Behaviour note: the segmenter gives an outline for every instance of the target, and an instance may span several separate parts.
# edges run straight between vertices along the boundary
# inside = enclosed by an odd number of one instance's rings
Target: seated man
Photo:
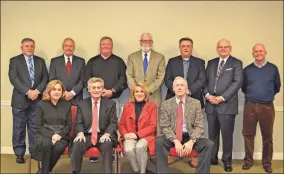
[[[71,163],[72,161],[72,169],[73,173],[79,173],[81,169],[82,160],[85,151],[94,146],[100,150],[102,154],[102,160],[104,169],[104,173],[112,173],[112,150],[117,144],[117,132],[116,134],[117,127],[116,104],[114,101],[106,98],[102,98],[102,95],[104,87],[104,82],[101,78],[97,78],[93,77],[88,80],[88,90],[91,96],[91,97],[83,100],[78,103],[78,109],[76,122],[75,127],[75,134],[77,135],[74,141],[72,148]]]
[[[173,89],[175,93],[175,97],[173,97],[163,102],[161,108],[160,124],[162,135],[157,137],[155,151],[156,149],[157,167],[157,173],[168,173],[168,157],[170,148],[175,147],[177,155],[181,157],[188,155],[193,149],[199,153],[198,159],[199,164],[197,168],[196,173],[203,173],[205,174],[210,173],[210,165],[211,151],[213,146],[213,142],[211,140],[204,138],[203,134],[204,132],[204,127],[202,111],[200,101],[192,98],[188,96],[189,92],[187,82],[184,78],[180,77],[176,77],[173,83]]]

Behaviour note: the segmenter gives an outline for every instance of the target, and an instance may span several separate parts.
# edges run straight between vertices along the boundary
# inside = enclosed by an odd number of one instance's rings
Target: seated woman
[[[36,150],[35,154],[37,154],[41,161],[42,165],[41,173],[45,174],[51,172],[53,168],[56,164],[61,155],[62,155],[70,140],[68,134],[71,129],[72,122],[71,109],[71,103],[64,100],[65,88],[61,81],[57,80],[53,80],[48,83],[46,90],[43,95],[43,99],[39,103],[37,108],[36,117],[36,127],[35,146]]]
[[[141,83],[137,83],[131,90],[130,95],[130,101],[124,105],[123,112],[119,124],[118,128],[121,135],[120,139],[120,143],[118,147],[118,151],[123,150],[130,163],[132,167],[135,172],[145,173],[147,164],[148,156],[148,147],[150,154],[155,154],[155,145],[154,147],[155,139],[155,134],[157,122],[157,108],[156,104],[149,102],[149,94],[148,89],[145,84]]]

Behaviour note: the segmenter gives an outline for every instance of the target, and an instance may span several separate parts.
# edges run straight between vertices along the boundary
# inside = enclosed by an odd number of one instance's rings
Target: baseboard
[[[244,159],[245,155],[245,152],[233,152],[232,158],[235,159],[242,159],[240,160]],[[273,160],[283,160],[283,153],[273,153]],[[254,160],[261,160],[262,158],[262,153],[260,152],[255,152],[253,156]],[[222,152],[219,152],[218,154],[218,158],[221,159],[222,157]]]
[[[12,147],[1,147],[1,154],[14,154],[13,149]],[[245,153],[243,152],[234,152],[232,156],[234,160],[235,159],[243,159],[245,155]],[[273,156],[273,160],[283,160],[283,153],[274,153]],[[254,159],[257,160],[261,160],[262,156],[262,153],[261,152],[258,152],[254,153]],[[222,152],[219,152],[218,155],[218,156],[220,160],[222,156]],[[28,154],[28,150],[27,149],[26,154]]]

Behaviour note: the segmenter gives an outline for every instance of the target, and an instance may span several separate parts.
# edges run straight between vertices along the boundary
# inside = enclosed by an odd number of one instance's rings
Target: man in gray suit
[[[211,164],[215,165],[219,164],[218,163],[219,137],[221,128],[222,139],[223,141],[223,153],[222,160],[224,165],[224,169],[227,173],[232,171],[232,157],[233,137],[235,118],[236,114],[238,114],[238,92],[241,87],[243,78],[242,70],[242,61],[230,55],[231,50],[231,46],[230,41],[223,39],[217,43],[217,51],[220,56],[209,61],[206,70],[207,78],[205,87],[204,92],[206,100],[205,111],[207,114],[209,137],[209,139],[214,142],[214,146],[212,151]]]
[[[72,105],[77,105],[79,101],[83,99],[83,73],[85,66],[85,60],[75,55],[73,55],[75,48],[75,44],[74,40],[70,38],[66,38],[63,42],[62,46],[64,54],[55,58],[51,59],[51,61],[49,73],[49,79],[50,81],[56,79],[62,81],[65,87],[67,92],[66,93],[65,98],[67,101],[71,101]]]
[[[182,157],[188,155],[192,150],[192,149],[196,150],[199,154],[198,160],[199,164],[196,170],[196,173],[210,173],[210,164],[211,150],[213,146],[213,142],[211,140],[204,138],[204,127],[202,110],[201,105],[199,100],[192,98],[188,96],[188,88],[187,81],[183,78],[178,76],[174,79],[173,86],[173,91],[175,92],[175,96],[163,102],[162,101],[161,109],[160,128],[161,126],[162,135],[157,137],[156,141],[156,145],[157,169],[157,173],[168,173],[168,166],[167,157],[168,157],[170,148],[175,147],[178,156]]]
[[[21,43],[22,54],[21,54],[10,59],[9,70],[9,77],[10,81],[14,88],[13,89],[12,102],[11,102],[13,117],[13,146],[14,152],[17,157],[16,162],[19,163],[25,163],[23,156],[26,150],[26,126],[28,131],[29,147],[31,148],[34,139],[36,128],[35,124],[36,116],[36,109],[39,101],[48,81],[48,74],[46,66],[44,59],[34,55],[35,45],[35,41],[30,38],[24,38]]]

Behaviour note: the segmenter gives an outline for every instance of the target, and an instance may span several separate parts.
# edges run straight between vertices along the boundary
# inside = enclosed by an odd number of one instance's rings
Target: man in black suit
[[[83,100],[78,103],[78,110],[75,128],[75,132],[76,137],[73,144],[72,149],[71,162],[72,160],[72,169],[73,173],[78,173],[81,171],[81,167],[83,156],[85,151],[94,146],[100,150],[102,154],[102,160],[105,173],[112,173],[112,150],[117,144],[117,132],[116,134],[117,126],[116,104],[113,100],[101,97],[103,93],[104,87],[104,81],[100,78],[93,77],[88,80],[88,90],[91,96],[91,97]]]
[[[36,109],[39,101],[48,81],[48,74],[46,66],[44,59],[34,55],[35,45],[35,41],[30,38],[24,38],[21,43],[22,54],[21,54],[10,59],[9,70],[9,78],[12,85],[14,86],[13,91],[11,106],[12,106],[13,120],[13,148],[14,152],[17,157],[16,162],[19,163],[25,163],[23,156],[26,150],[26,126],[28,130],[29,148],[33,142],[36,128],[35,124],[35,120]]]
[[[85,60],[75,55],[73,55],[75,48],[75,43],[73,39],[71,38],[66,38],[63,42],[62,46],[64,54],[55,58],[51,59],[51,61],[49,73],[49,79],[50,81],[56,79],[62,81],[66,89],[65,100],[70,101],[71,101],[72,105],[77,105],[79,101],[83,99],[83,73],[85,66]]]
[[[205,111],[207,114],[209,137],[214,143],[214,146],[212,151],[211,164],[215,165],[219,164],[218,163],[219,137],[221,128],[222,139],[223,141],[223,153],[222,160],[224,165],[224,169],[227,173],[232,171],[232,157],[233,137],[235,118],[236,114],[238,114],[238,92],[241,87],[243,78],[243,70],[242,61],[230,55],[231,50],[231,46],[230,41],[223,39],[217,43],[217,51],[220,56],[209,61],[206,70],[207,78],[205,87],[204,92],[206,100]]]
[[[201,104],[202,108],[204,108],[204,103],[203,99],[202,90],[205,84],[206,77],[205,68],[205,61],[199,58],[192,56],[193,42],[193,40],[189,38],[181,38],[179,42],[179,47],[181,55],[177,56],[173,58],[169,59],[166,69],[165,80],[165,84],[168,89],[167,91],[166,100],[171,98],[175,96],[175,94],[173,90],[173,82],[175,78],[179,76],[182,77],[187,80],[188,88],[189,86],[188,93],[191,97],[199,100]]]

